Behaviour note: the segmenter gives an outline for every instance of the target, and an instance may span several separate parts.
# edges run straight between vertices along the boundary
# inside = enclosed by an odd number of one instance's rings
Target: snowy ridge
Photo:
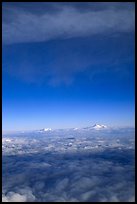
[[[44,132],[51,131],[51,128],[44,128],[40,130],[38,131],[40,132]]]
[[[96,124],[93,126],[94,127],[92,128],[97,130],[107,128],[107,126],[105,125]]]
[[[108,129],[108,127],[106,125],[96,124],[95,125],[87,127],[81,128],[81,130],[99,130]]]
[[[105,129],[109,128],[105,125],[97,124],[94,125],[89,127],[79,128],[73,128],[61,129],[57,129],[53,131],[74,131],[89,130],[98,130]],[[53,130],[50,128],[44,128],[40,130],[37,131],[40,132],[47,132]]]

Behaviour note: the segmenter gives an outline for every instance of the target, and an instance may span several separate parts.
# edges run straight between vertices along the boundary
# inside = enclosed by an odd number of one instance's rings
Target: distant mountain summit
[[[107,128],[107,126],[105,125],[96,124],[92,126],[94,130],[95,129],[97,130]]]
[[[51,131],[51,128],[44,128],[40,130],[42,132]]]
[[[95,125],[87,127],[81,128],[84,130],[100,130],[108,128],[106,125],[96,124]]]
[[[94,125],[86,127],[80,128],[74,128],[60,129],[56,129],[52,130],[51,128],[45,128],[38,130],[37,131],[37,132],[41,132],[41,133],[53,131],[59,132],[68,131],[77,131],[75,132],[79,131],[77,132],[82,131],[87,131],[98,130],[102,130],[107,129],[109,128],[105,125],[101,124],[94,124]]]

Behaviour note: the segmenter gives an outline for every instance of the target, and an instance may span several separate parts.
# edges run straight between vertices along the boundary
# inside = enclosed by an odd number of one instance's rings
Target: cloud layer
[[[3,198],[3,202],[52,202],[62,201],[87,202],[121,202],[134,201],[134,144],[134,129],[118,129],[116,130],[95,132],[89,131],[82,132],[72,131],[55,131],[47,133],[26,133],[3,136],[3,163],[2,167],[3,173],[3,183],[2,188]]]
[[[55,5],[51,4],[51,9],[49,4],[36,5],[38,6],[37,12],[35,9],[35,4],[32,3],[31,5],[25,7],[21,4],[12,4],[14,5],[3,4],[3,12],[2,33],[3,43],[6,44],[18,43],[29,42],[41,42],[50,40],[55,39],[62,39],[78,37],[84,37],[99,34],[126,32],[130,32],[134,30],[135,17],[134,4],[128,4],[125,7],[125,3],[121,4],[122,3],[116,4],[106,3],[99,5],[94,3],[88,4],[84,7],[72,3],[68,5],[66,4]],[[88,7],[89,5],[89,9],[84,9]],[[49,6],[49,12],[47,8],[48,8]]]

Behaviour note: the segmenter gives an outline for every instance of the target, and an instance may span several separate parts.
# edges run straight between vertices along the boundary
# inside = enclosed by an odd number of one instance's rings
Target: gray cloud
[[[33,3],[29,5],[27,10],[27,3],[25,7],[21,4],[15,4],[8,6],[8,4],[4,4],[3,7],[2,37],[4,45],[5,44],[19,43],[28,42],[39,42],[48,41],[54,39],[62,39],[78,37],[83,37],[90,36],[98,34],[109,33],[130,32],[134,30],[135,16],[134,7],[132,3],[125,6],[125,3],[115,4],[106,3],[101,6],[97,9],[95,9],[99,6],[94,3],[88,4],[82,9],[82,5],[76,6],[79,4],[72,4],[68,5],[64,4],[60,4],[60,6],[57,4],[43,4],[40,6],[42,7],[38,6],[39,9],[34,8]],[[48,13],[48,7],[52,7],[49,9]]]

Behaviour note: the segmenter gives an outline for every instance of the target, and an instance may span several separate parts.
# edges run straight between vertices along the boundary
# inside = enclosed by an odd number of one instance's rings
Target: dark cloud
[[[3,71],[17,78],[29,83],[41,84],[45,83],[49,85],[56,86],[61,84],[70,85],[78,78],[91,82],[95,76],[104,73],[111,73],[116,74],[116,78],[120,76],[129,77],[129,69],[132,70],[130,65],[134,60],[134,22],[135,20],[134,3],[76,3],[78,2],[70,3],[46,3],[48,2],[34,3],[29,2],[9,3],[3,3],[3,20],[2,24],[3,52]]]
[[[90,36],[98,34],[109,33],[130,32],[134,30],[135,15],[134,8],[134,4],[119,3],[105,3],[101,4],[95,3],[47,3],[25,3],[9,3],[3,4],[3,14],[2,31],[3,43],[6,44],[18,43],[29,42],[40,42],[47,41],[55,39],[61,39],[79,37],[83,37]]]

